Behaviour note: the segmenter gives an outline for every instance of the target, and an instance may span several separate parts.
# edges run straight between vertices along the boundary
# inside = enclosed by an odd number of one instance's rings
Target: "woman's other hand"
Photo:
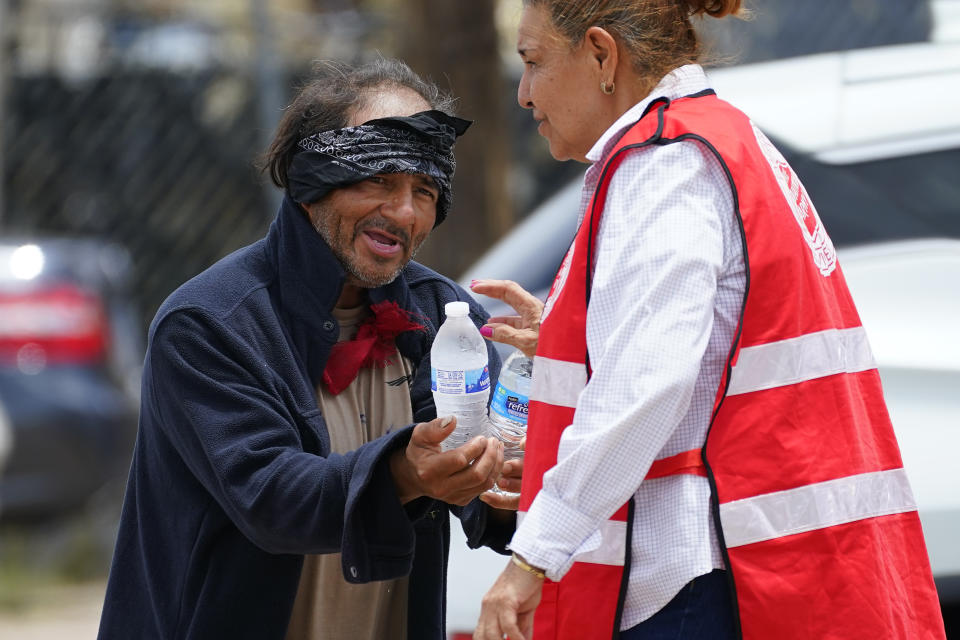
[[[519,505],[519,499],[522,482],[523,458],[504,461],[500,476],[497,480],[497,485],[504,493],[489,491],[480,494],[479,499],[495,509],[517,512]]]
[[[542,301],[525,290],[515,282],[508,280],[473,280],[470,285],[473,292],[500,300],[511,306],[519,315],[491,317],[481,329],[481,334],[488,339],[513,346],[532,358],[536,350],[539,335],[540,319],[544,305]]]

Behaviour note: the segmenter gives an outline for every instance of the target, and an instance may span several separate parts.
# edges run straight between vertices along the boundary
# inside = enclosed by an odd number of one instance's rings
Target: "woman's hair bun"
[[[685,0],[690,15],[699,15],[706,14],[716,18],[720,18],[738,13],[741,7],[741,0]]]

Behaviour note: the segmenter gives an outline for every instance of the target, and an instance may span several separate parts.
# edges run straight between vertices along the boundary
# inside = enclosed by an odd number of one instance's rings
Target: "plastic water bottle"
[[[517,349],[504,362],[490,406],[489,421],[489,434],[504,443],[504,460],[518,459],[524,457],[521,442],[526,435],[529,400],[532,382],[533,361]],[[508,494],[495,486],[493,491]]]
[[[442,450],[448,450],[458,447],[479,435],[486,435],[487,412],[490,384],[486,343],[469,317],[469,303],[456,301],[445,304],[446,319],[441,326],[431,348],[431,383],[438,416],[454,415],[457,419],[457,425],[454,431],[442,444]]]

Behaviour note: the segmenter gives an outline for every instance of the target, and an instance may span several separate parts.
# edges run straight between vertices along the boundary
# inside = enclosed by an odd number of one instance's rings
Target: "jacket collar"
[[[345,272],[327,244],[311,225],[305,212],[290,197],[285,197],[267,235],[267,251],[270,262],[274,265],[280,285],[279,290],[281,305],[286,313],[320,329],[324,321],[328,319],[342,289],[345,279]]]

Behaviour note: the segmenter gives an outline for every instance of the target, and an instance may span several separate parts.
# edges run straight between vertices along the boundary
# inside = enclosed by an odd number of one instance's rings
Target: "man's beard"
[[[330,248],[347,274],[349,283],[364,288],[376,288],[393,282],[400,274],[408,262],[412,260],[422,245],[428,234],[413,239],[413,245],[407,232],[394,226],[382,218],[375,218],[371,221],[354,227],[352,236],[344,242],[339,233],[340,227],[332,224],[343,219],[334,214],[330,208],[324,206],[319,209],[313,226]],[[410,254],[392,271],[385,273],[379,270],[365,269],[354,253],[357,239],[365,229],[380,229],[399,238],[405,247],[410,247]],[[376,263],[376,256],[371,259]]]

